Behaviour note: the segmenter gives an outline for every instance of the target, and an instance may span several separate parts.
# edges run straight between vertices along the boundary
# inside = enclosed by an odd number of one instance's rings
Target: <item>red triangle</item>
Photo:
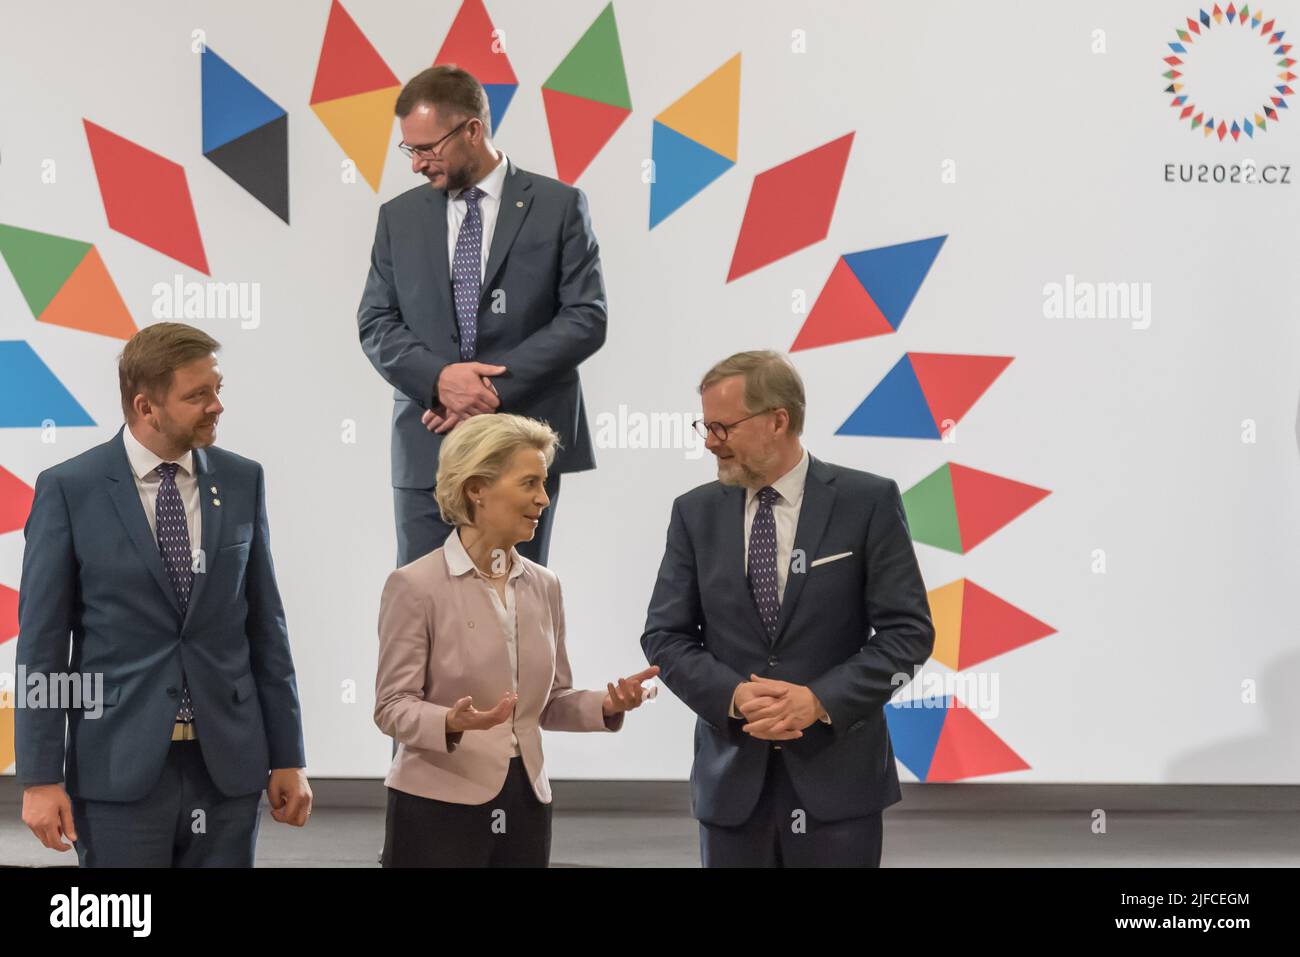
[[[19,631],[18,620],[18,592],[0,584],[0,644],[17,636]]]
[[[790,349],[794,351],[888,334],[895,331],[865,288],[857,278],[843,257],[840,257]]]
[[[631,112],[625,108],[602,103],[582,97],[543,88],[543,96],[555,158],[558,179],[572,185]]]
[[[434,61],[434,65],[453,64],[469,72],[482,84],[517,84],[518,80],[506,55],[502,37],[493,38],[494,27],[482,0],[464,0]],[[499,51],[494,50],[494,43]]]
[[[0,466],[0,534],[4,534],[22,529],[25,525],[34,497],[33,489],[4,468]]]
[[[967,552],[1003,527],[1049,494],[1047,490],[953,463],[949,463],[950,474],[963,551]]]
[[[309,104],[314,104],[347,96],[400,85],[399,81],[338,0],[333,0],[330,11]]]
[[[1029,765],[984,724],[977,716],[954,697],[953,706],[949,708],[925,780],[929,782],[957,781],[977,776],[1029,769]]]
[[[913,369],[936,424],[942,434],[946,429],[945,421],[958,422],[1011,361],[1013,357],[917,353],[909,353]]]
[[[958,670],[962,670],[1001,654],[1055,633],[1055,629],[1031,616],[966,578],[963,590],[962,616],[958,663]]]

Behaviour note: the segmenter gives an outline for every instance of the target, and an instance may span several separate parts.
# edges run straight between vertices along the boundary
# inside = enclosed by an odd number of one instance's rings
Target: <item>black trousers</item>
[[[497,797],[481,805],[465,805],[425,798],[388,788],[385,842],[381,859],[382,867],[545,867],[549,866],[552,815],[550,805],[538,801],[520,756],[511,760],[505,783]]]
[[[879,867],[882,847],[882,812],[838,821],[819,821],[804,811],[789,776],[781,750],[770,751],[765,780],[756,807],[747,821],[735,828],[700,823],[701,860],[704,867]]]
[[[397,563],[400,567],[418,559],[441,546],[453,529],[441,519],[432,489],[394,488],[395,515],[398,550]],[[551,503],[543,512],[533,538],[518,545],[517,550],[521,555],[542,565],[547,565],[551,533],[560,489],[560,472],[550,472],[544,486]]]
[[[159,781],[145,798],[131,802],[109,802],[71,797],[73,818],[78,838],[75,847],[81,867],[253,867],[259,820],[260,792],[231,798],[222,793],[210,778],[197,740],[172,742]]]

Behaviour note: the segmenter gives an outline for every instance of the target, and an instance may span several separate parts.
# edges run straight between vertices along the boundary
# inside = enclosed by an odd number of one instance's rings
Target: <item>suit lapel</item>
[[[531,206],[531,178],[507,159],[508,167],[485,271],[479,307],[481,311],[489,290],[503,264],[507,254]]]
[[[140,557],[158,584],[165,597],[179,617],[180,609],[174,590],[164,568],[157,542],[151,530],[142,505],[120,430],[110,454],[111,464],[107,475],[110,497],[123,524]]]
[[[791,619],[818,551],[832,511],[835,498],[833,483],[834,475],[824,464],[810,456],[802,503],[793,546],[793,555],[803,554],[803,568],[801,572],[788,571],[774,645],[781,639]]]
[[[216,503],[221,501],[221,485],[210,457],[205,450],[195,449],[193,455],[200,507],[201,523],[201,573],[195,573],[188,606],[186,620],[191,616],[204,590],[205,585],[211,573],[217,544],[220,540],[222,507]]]
[[[429,209],[424,221],[431,260],[433,285],[436,299],[435,317],[439,315],[450,316],[454,328],[456,321],[452,296],[449,263],[449,252],[447,218],[447,197],[443,191],[429,187],[426,192]]]

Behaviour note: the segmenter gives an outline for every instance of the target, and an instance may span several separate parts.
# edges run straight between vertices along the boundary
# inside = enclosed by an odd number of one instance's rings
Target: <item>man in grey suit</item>
[[[739,353],[715,365],[700,383],[704,419],[696,424],[717,460],[719,479],[680,496],[674,503],[665,551],[641,640],[648,661],[660,667],[664,683],[697,715],[691,783],[692,812],[699,821],[703,866],[878,866],[881,854],[882,809],[902,799],[883,706],[932,652],[934,628],[896,482],[814,459],[800,445],[806,399],[798,374],[783,356],[767,351]]]
[[[266,790],[274,820],[302,827],[312,809],[294,667],[271,557],[263,471],[259,463],[215,447],[222,378],[215,354],[217,343],[202,331],[179,323],[161,323],[141,329],[126,345],[118,367],[125,426],[113,438],[39,474],[27,527],[20,591],[17,664],[29,688],[62,686],[72,692],[68,700],[33,700],[15,712],[17,776],[23,789],[23,820],[46,847],[66,852],[72,840],[81,864],[88,867],[253,866],[261,791]]]
[[[599,253],[582,191],[518,167],[491,143],[487,95],[473,76],[455,67],[436,66],[408,81],[396,101],[405,152],[414,172],[429,180],[381,206],[368,276],[357,316],[361,346],[377,370],[395,388],[391,451],[399,566],[440,547],[452,529],[440,519],[433,494],[440,443],[447,433],[472,415],[510,412],[549,422],[563,442],[545,487],[552,505],[544,512],[533,541],[519,545],[520,554],[545,565],[562,474],[596,467],[577,366],[601,347],[606,336],[606,305]]]

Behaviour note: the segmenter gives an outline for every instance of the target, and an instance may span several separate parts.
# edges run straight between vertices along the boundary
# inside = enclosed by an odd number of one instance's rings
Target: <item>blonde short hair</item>
[[[456,426],[440,446],[435,496],[443,522],[456,527],[473,524],[472,507],[465,489],[466,484],[477,477],[489,485],[499,479],[513,455],[522,448],[533,448],[543,452],[547,467],[551,467],[559,442],[559,436],[547,423],[519,415],[500,413],[476,415]]]
[[[746,411],[756,413],[766,410],[782,408],[788,412],[790,431],[795,435],[801,435],[805,417],[805,394],[801,377],[786,357],[774,351],[760,350],[737,353],[715,364],[704,376],[699,385],[700,393],[724,379],[737,375],[744,376],[744,396]]]

